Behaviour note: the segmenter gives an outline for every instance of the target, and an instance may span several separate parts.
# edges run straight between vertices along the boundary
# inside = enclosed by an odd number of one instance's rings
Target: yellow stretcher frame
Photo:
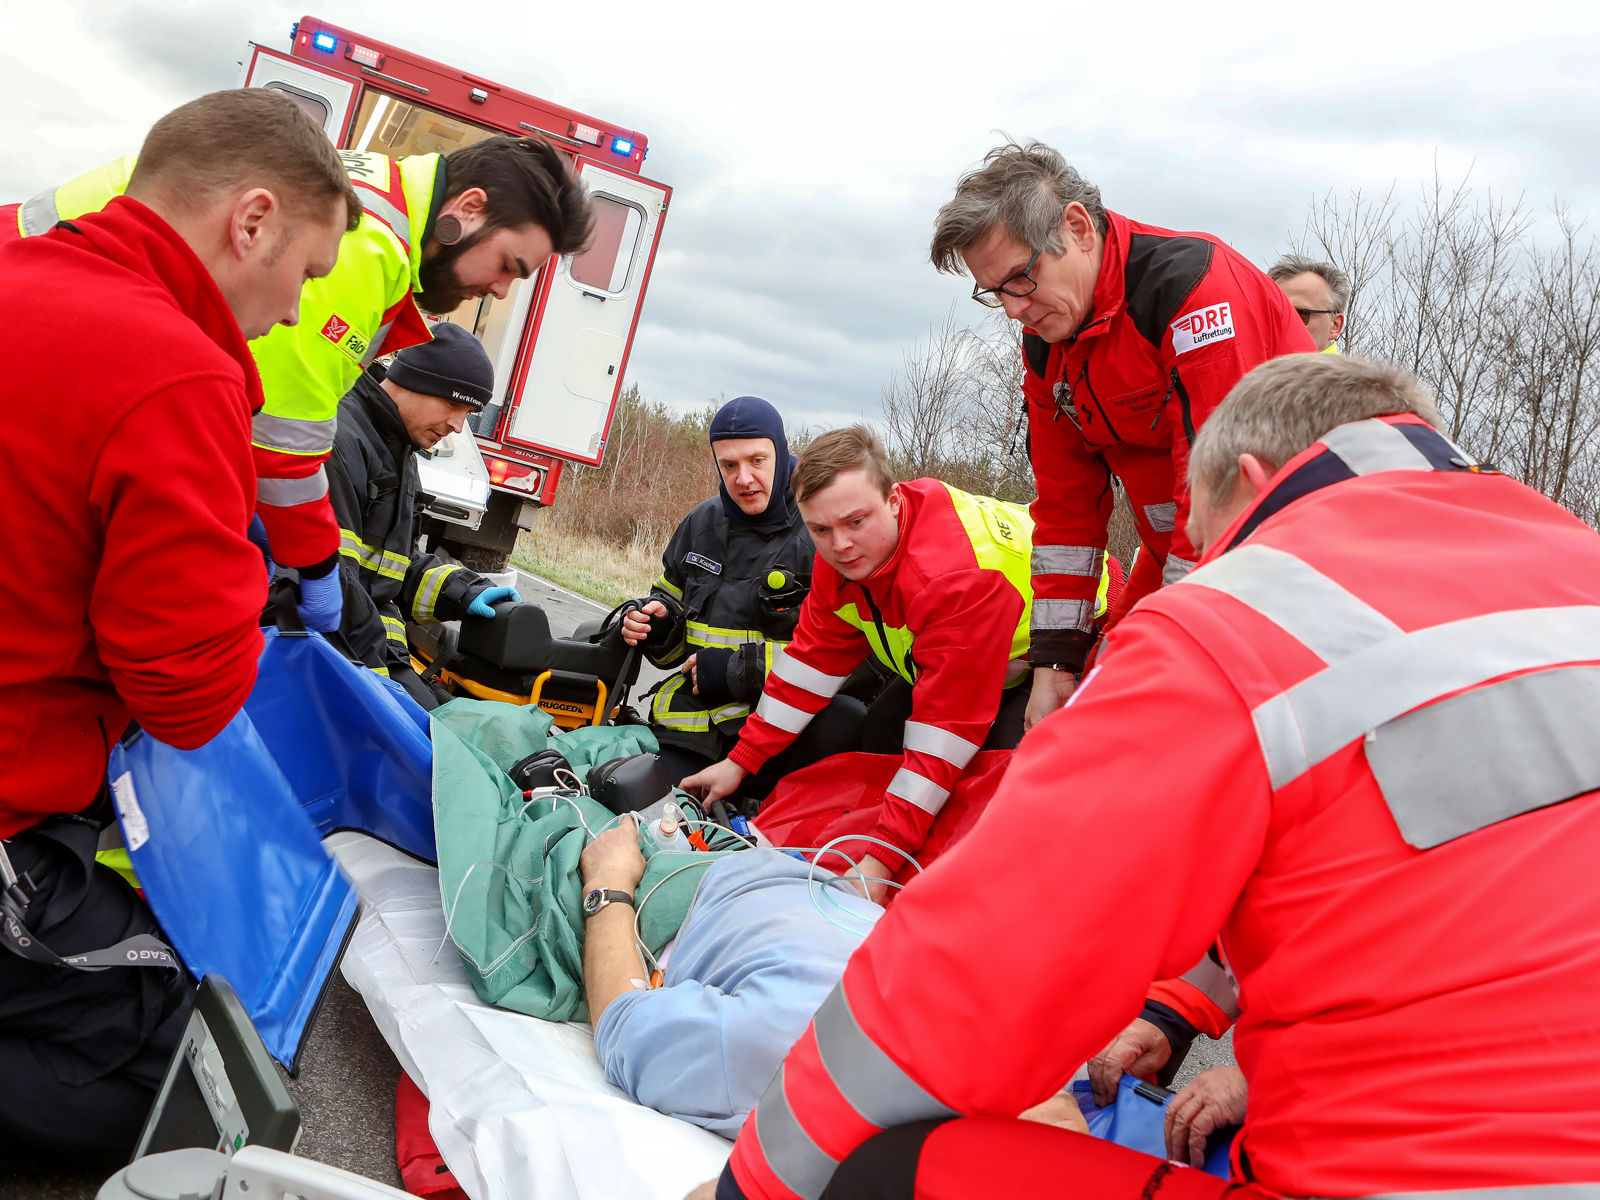
[[[524,695],[500,690],[445,669],[440,671],[437,678],[449,691],[479,699],[525,706],[536,706],[550,715],[556,726],[562,729],[572,729],[588,726],[598,726],[606,713],[608,689],[604,679],[596,678],[597,697],[593,704],[545,698],[542,694],[545,685],[554,673],[549,669],[536,676],[531,693]],[[410,661],[420,676],[431,665],[420,660],[414,652]],[[610,714],[616,717],[618,709]]]

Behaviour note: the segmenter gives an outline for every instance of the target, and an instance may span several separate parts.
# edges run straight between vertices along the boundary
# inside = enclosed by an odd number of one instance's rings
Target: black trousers
[[[903,678],[897,676],[887,684],[867,710],[862,749],[876,754],[899,754],[903,749],[905,724],[911,718],[913,687]],[[981,750],[1015,749],[1023,734],[1025,713],[1030,694],[1029,682],[1025,680],[1004,691],[996,718]]]
[[[150,967],[113,968],[96,972],[31,963],[0,947],[0,1153],[124,1159],[132,1149],[187,1020],[195,983],[186,973]],[[59,955],[102,948],[142,932],[162,936],[157,920],[139,895],[119,874],[93,861],[98,830],[80,817],[50,818],[5,842],[14,867],[35,885],[26,920],[38,939]]]
[[[862,701],[838,694],[811,720],[794,742],[767,762],[760,771],[747,777],[738,793],[753,800],[764,800],[783,777],[832,755],[860,750],[863,722],[868,711]],[[669,779],[675,783],[711,764],[713,760],[680,747],[661,745],[659,760]],[[728,750],[735,741],[729,738]]]

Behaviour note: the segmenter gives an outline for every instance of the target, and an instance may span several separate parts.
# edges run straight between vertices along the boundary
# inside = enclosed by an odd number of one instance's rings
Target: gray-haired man
[[[1268,276],[1279,285],[1303,322],[1320,352],[1338,354],[1337,340],[1344,328],[1346,311],[1352,288],[1350,278],[1332,262],[1320,261],[1296,254],[1286,254],[1268,269]]]
[[[1283,294],[1256,268],[1219,238],[1147,226],[1105,209],[1100,192],[1050,147],[1034,142],[1000,146],[962,180],[937,217],[930,258],[939,270],[972,274],[973,298],[1021,322],[1030,452],[1039,496],[1034,503],[1033,602],[1029,657],[1034,670],[1026,723],[1033,725],[1069,699],[1098,630],[1093,616],[1113,503],[1112,476],[1123,484],[1145,552],[1104,624],[1109,627],[1143,595],[1184,576],[1199,555],[1184,535],[1190,501],[1185,481],[1188,450],[1204,420],[1245,372],[1271,356],[1314,349]]]

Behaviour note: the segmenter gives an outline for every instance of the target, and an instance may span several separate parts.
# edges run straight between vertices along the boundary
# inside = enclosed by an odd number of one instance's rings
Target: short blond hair
[[[1278,469],[1340,425],[1381,416],[1415,413],[1437,429],[1443,421],[1429,393],[1409,372],[1394,366],[1353,357],[1299,352],[1269,360],[1244,375],[1199,431],[1190,451],[1188,479],[1191,490],[1213,499],[1225,495],[1232,487],[1240,456],[1247,452]]]
[[[895,479],[882,443],[867,425],[859,424],[826,432],[813,439],[801,452],[791,478],[791,488],[798,503],[832,484],[840,474],[855,470],[864,471],[886,499],[894,487]]]

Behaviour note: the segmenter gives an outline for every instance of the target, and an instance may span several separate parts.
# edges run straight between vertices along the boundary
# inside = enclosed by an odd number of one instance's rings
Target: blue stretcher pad
[[[401,689],[344,657],[318,635],[267,631],[255,688],[241,713],[212,741],[193,751],[179,751],[139,731],[112,750],[108,773],[130,859],[168,940],[194,974],[221,973],[232,983],[273,1056],[293,1071],[311,1017],[356,918],[356,895],[322,844],[322,836],[340,828],[365,831],[427,862],[434,861],[428,717]]]

